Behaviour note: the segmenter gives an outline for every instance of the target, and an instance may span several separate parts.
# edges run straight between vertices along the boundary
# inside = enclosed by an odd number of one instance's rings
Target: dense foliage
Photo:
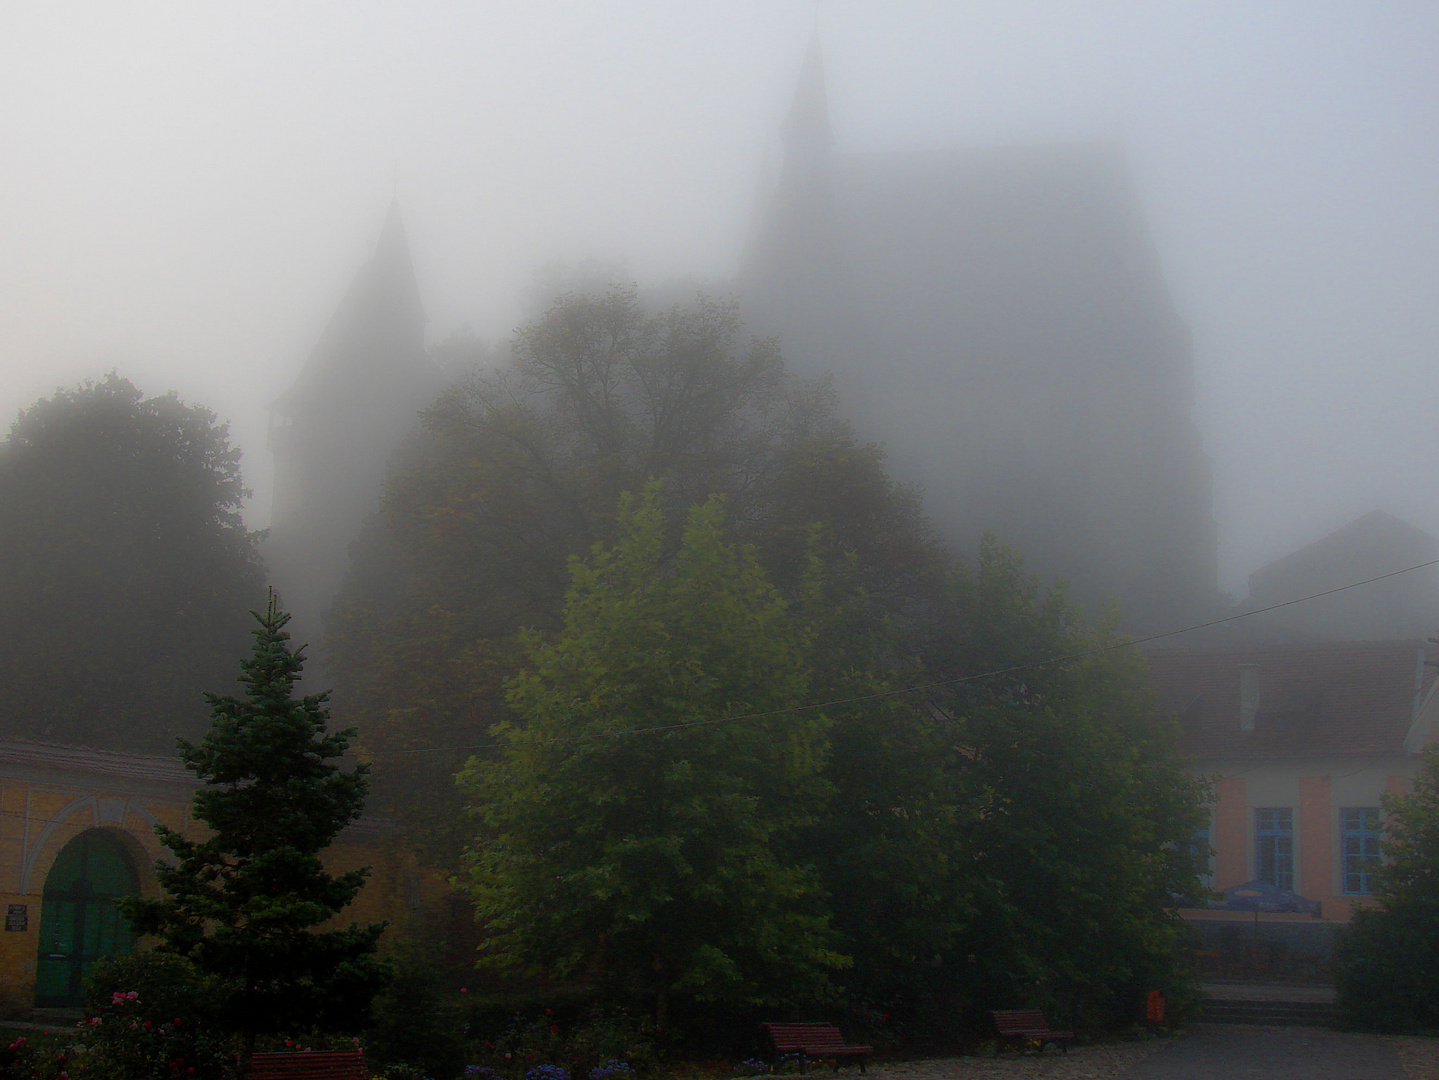
[[[483,955],[499,967],[567,978],[582,975],[655,1000],[661,1028],[670,996],[772,1005],[822,997],[829,972],[843,965],[823,914],[819,881],[794,855],[797,833],[814,822],[828,795],[822,772],[826,722],[817,712],[794,713],[808,691],[803,637],[751,553],[725,543],[717,499],[691,510],[678,550],[669,555],[658,495],[652,488],[643,500],[621,500],[618,543],[574,564],[563,628],[551,644],[530,639],[530,667],[509,689],[518,721],[496,727],[506,749],[498,760],[473,762],[464,777],[481,822],[470,878],[479,916],[489,929]]]
[[[330,626],[341,703],[388,780],[381,795],[442,858],[469,847],[469,880],[486,935],[485,962],[505,975],[559,974],[622,1002],[727,1004],[843,1002],[869,1016],[946,1016],[1008,1005],[1043,1005],[1085,1024],[1132,1018],[1143,990],[1160,988],[1182,1003],[1189,982],[1171,897],[1198,887],[1187,841],[1201,821],[1203,791],[1178,760],[1176,728],[1161,719],[1136,660],[992,541],[969,570],[948,570],[914,495],[888,478],[880,449],[856,441],[825,388],[789,379],[772,341],[741,343],[737,311],[705,300],[655,316],[623,290],[566,298],[518,336],[507,367],[461,385],[428,414],[426,441],[413,446],[365,537]],[[707,722],[757,711],[763,721]],[[448,782],[468,757],[460,792]]]
[[[363,884],[367,869],[330,876],[318,857],[344,826],[360,816],[367,786],[367,768],[341,770],[335,763],[346,751],[351,732],[327,733],[326,695],[293,696],[304,661],[288,646],[287,620],[272,595],[264,614],[257,613],[252,656],[241,664],[245,698],[209,694],[213,723],[200,745],[182,741],[181,757],[203,784],[194,799],[193,814],[209,826],[209,836],[197,842],[163,826],[156,828],[176,862],[156,865],[162,898],[124,900],[125,913],[138,933],[159,935],[163,950],[183,956],[214,981],[223,997],[219,1018],[240,1035],[247,1056],[258,1033],[277,1030],[351,1030],[366,1024],[371,999],[384,980],[384,967],[373,955],[384,924],[318,931],[314,928],[347,907]]]
[[[1191,990],[1184,926],[1173,909],[1173,896],[1194,894],[1200,868],[1188,840],[1205,822],[1206,784],[1189,776],[1178,750],[1178,726],[1160,717],[1139,656],[1107,626],[1089,627],[1058,588],[1044,589],[1013,553],[987,538],[973,570],[958,573],[931,665],[956,681],[939,699],[958,759],[945,770],[957,804],[977,815],[955,838],[954,858],[963,871],[971,917],[954,940],[950,976],[972,1009],[1043,1005],[1077,1022],[1106,1023],[1134,1017],[1146,989],[1163,988],[1177,1006]]]
[[[507,971],[553,971],[607,985],[615,995],[674,992],[693,1000],[771,1004],[835,1000],[834,985],[851,1004],[907,1012],[938,1002],[948,1015],[1036,1003],[1074,1020],[1103,1025],[1133,1017],[1146,990],[1162,987],[1179,1003],[1189,988],[1184,936],[1170,897],[1193,887],[1198,869],[1184,842],[1202,821],[1203,784],[1189,778],[1176,751],[1176,731],[1158,717],[1133,657],[1108,632],[1087,628],[1057,590],[1045,591],[1003,547],[987,542],[974,573],[960,573],[946,595],[932,663],[944,673],[922,694],[892,695],[881,673],[857,676],[825,712],[795,709],[845,681],[816,667],[827,614],[820,561],[796,604],[785,604],[752,557],[725,546],[716,508],[693,510],[679,551],[666,554],[662,516],[652,491],[644,502],[623,501],[619,544],[575,563],[563,628],[549,645],[532,638],[530,668],[510,685],[515,721],[496,727],[506,750],[498,760],[475,761],[465,776],[479,818],[470,883],[488,930],[486,961]]]
[[[113,373],[102,381],[59,392],[20,414],[0,450],[0,602],[7,614],[6,647],[0,651],[0,732],[108,748],[171,752],[176,734],[199,735],[204,725],[203,690],[226,677],[247,633],[244,612],[264,596],[255,535],[245,530],[239,514],[245,491],[239,473],[239,453],[212,412],[168,396],[145,399],[131,383]]]
[[[598,295],[567,296],[519,335],[503,370],[474,376],[445,397],[426,417],[427,436],[391,480],[379,515],[357,545],[352,573],[332,613],[327,651],[337,682],[337,707],[358,726],[363,748],[384,760],[376,791],[381,806],[419,824],[417,839],[451,858],[462,836],[436,827],[436,821],[460,822],[450,779],[491,724],[505,717],[504,683],[524,662],[518,634],[525,626],[551,632],[559,626],[570,557],[616,537],[619,496],[657,481],[672,525],[712,495],[725,495],[729,534],[752,545],[774,586],[795,597],[814,545],[850,594],[865,592],[850,621],[907,618],[940,560],[915,496],[887,478],[879,449],[859,442],[840,419],[827,387],[801,383],[787,376],[773,340],[745,342],[734,306],[703,299],[653,316],[629,289]]]
[[[1377,907],[1356,909],[1350,925],[1337,939],[1335,961],[1337,1002],[1342,1013],[1355,1025],[1386,1031],[1439,1032],[1439,746],[1425,749],[1423,763],[1408,794],[1384,794],[1386,841],[1383,845],[1385,860],[1378,870]]]

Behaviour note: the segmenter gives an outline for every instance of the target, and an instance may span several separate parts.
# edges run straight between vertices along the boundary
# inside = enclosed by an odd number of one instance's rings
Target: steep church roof
[[[801,71],[795,95],[782,127],[782,134],[787,145],[807,144],[827,148],[834,144],[834,135],[830,120],[823,61],[819,39],[816,33],[812,38]]]
[[[424,314],[409,244],[397,197],[391,203],[373,251],[351,283],[290,390],[273,402],[272,410],[286,416],[298,416],[315,407],[323,407],[324,400],[355,379],[376,378],[388,383],[386,368],[396,376],[409,376],[416,357],[423,355]]]
[[[392,202],[371,255],[357,273],[290,390],[273,403],[269,443],[276,464],[271,529],[264,554],[301,638],[314,633],[348,566],[348,547],[358,534],[362,521],[377,508],[381,487],[395,452],[418,424],[418,412],[433,402],[444,385],[442,375],[424,348],[425,316],[398,202]]]

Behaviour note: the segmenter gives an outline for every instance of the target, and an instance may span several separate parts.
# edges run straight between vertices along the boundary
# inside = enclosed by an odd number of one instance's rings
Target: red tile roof
[[[1180,721],[1186,752],[1200,760],[1404,754],[1404,740],[1434,671],[1422,661],[1432,657],[1432,648],[1421,642],[1358,642],[1207,652],[1151,652],[1147,658],[1162,708]],[[1240,665],[1255,665],[1258,703],[1252,731],[1240,730]]]

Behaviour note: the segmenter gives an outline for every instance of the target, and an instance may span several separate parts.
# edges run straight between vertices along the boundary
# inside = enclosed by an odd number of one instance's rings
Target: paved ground
[[[1074,1048],[1069,1054],[1056,1053],[965,1057],[872,1065],[866,1080],[1439,1080],[1439,1039],[1378,1037],[1311,1028],[1238,1025],[1195,1025],[1188,1034],[1138,1043],[1108,1043]],[[860,1080],[856,1070],[846,1070],[839,1080]]]
[[[1414,1075],[1406,1070],[1393,1041],[1377,1036],[1346,1033],[1317,1028],[1234,1025],[1195,1025],[1188,1034],[1171,1039],[1162,1049],[1122,1074],[1124,1080],[1409,1080]]]
[[[1206,982],[1201,985],[1201,994],[1207,998],[1221,1000],[1333,1003],[1335,999],[1335,987],[1325,985],[1244,983],[1235,982]]]
[[[1162,1039],[1142,1043],[1111,1043],[1076,1047],[1066,1054],[1051,1049],[1043,1054],[1028,1053],[929,1059],[898,1063],[875,1063],[862,1080],[1041,1080],[1119,1080],[1128,1075],[1127,1070],[1157,1051],[1165,1043]],[[861,1080],[856,1069],[839,1073],[839,1080]],[[810,1077],[833,1075],[814,1071]]]

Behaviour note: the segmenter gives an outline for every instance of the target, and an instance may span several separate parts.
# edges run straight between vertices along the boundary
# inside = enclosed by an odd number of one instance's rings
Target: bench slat
[[[362,1050],[346,1051],[313,1051],[261,1053],[252,1056],[246,1080],[368,1080],[368,1071]]]

